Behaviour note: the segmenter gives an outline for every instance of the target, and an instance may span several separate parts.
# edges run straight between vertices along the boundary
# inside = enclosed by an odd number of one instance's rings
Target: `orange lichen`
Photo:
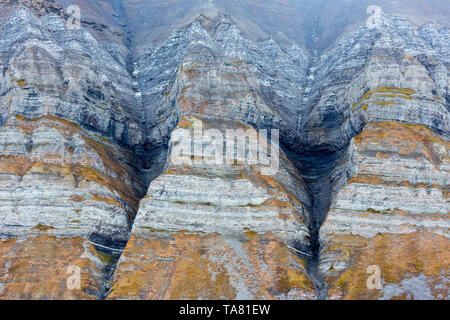
[[[410,61],[410,62],[414,62],[416,59],[413,57],[407,56],[403,56],[403,58],[404,58]]]
[[[418,99],[414,97],[409,95],[392,94],[380,94],[376,96],[378,97],[382,97],[395,98],[399,98],[412,100],[416,100]]]
[[[42,224],[39,224],[34,227],[32,228],[40,231],[46,231],[50,230],[55,229],[55,228],[51,226],[47,226]]]
[[[252,234],[246,239],[235,239],[242,243],[242,252],[238,253],[219,235],[181,232],[165,237],[150,234],[144,238],[133,235],[124,253],[127,258],[119,264],[111,294],[108,298],[113,299],[136,297],[143,299],[235,299],[237,295],[236,285],[246,287],[255,299],[273,299],[278,296],[287,295],[293,288],[308,296],[314,296],[312,283],[301,270],[304,266],[303,262],[296,258],[282,242],[272,235],[262,235]],[[147,276],[152,273],[152,277]]]
[[[354,109],[358,106],[365,101],[370,100],[375,94],[380,93],[384,93],[377,96],[389,96],[385,93],[391,93],[393,97],[396,97],[408,99],[413,99],[415,98],[410,96],[417,93],[417,91],[405,88],[387,87],[376,87],[375,89],[365,92],[361,98],[357,102],[353,104],[352,109]],[[372,103],[383,105],[391,105],[395,104],[394,102],[384,101],[377,101]]]
[[[428,184],[422,183],[412,184],[410,181],[391,182],[383,180],[379,175],[373,174],[374,175],[368,174],[356,174],[349,180],[349,184],[353,183],[366,184],[381,185],[395,187],[405,187],[418,189],[419,188],[428,189],[432,188],[445,190],[444,187],[440,186],[436,184]]]
[[[81,202],[85,201],[85,198],[75,195],[73,196],[72,196],[68,199],[71,201],[77,202]]]
[[[16,83],[21,87],[26,86],[28,84],[26,80],[24,79],[18,79],[15,78],[11,79],[11,81]]]
[[[87,258],[80,258],[85,251],[83,244],[87,240],[80,238],[59,238],[44,235],[30,238],[19,242],[14,239],[6,241],[0,241],[0,280],[3,284],[3,288],[0,292],[0,299],[93,299],[97,298],[91,293],[100,291],[102,279],[97,274],[101,274],[99,268]],[[69,266],[76,266],[80,268],[81,289],[71,290],[67,285],[67,281],[71,274],[68,270]]]
[[[373,143],[380,143],[381,141],[388,142],[393,146],[397,146],[397,151],[400,156],[405,155],[409,155],[412,151],[419,152],[438,169],[441,163],[446,156],[438,153],[436,145],[445,147],[447,150],[450,149],[450,142],[443,139],[437,134],[430,129],[422,125],[393,122],[373,122],[368,124],[361,134],[354,138],[355,142],[359,145],[363,145]]]
[[[98,164],[87,161],[78,162],[69,157],[64,157],[59,154],[41,156],[42,161],[32,161],[27,157],[10,157],[0,156],[0,172],[12,172],[23,177],[32,169],[33,173],[54,174],[59,177],[64,177],[73,176],[75,182],[79,184],[79,179],[87,181],[93,181],[107,186],[113,193],[118,192],[124,202],[128,203],[133,210],[137,210],[142,191],[137,189],[140,180],[137,179],[138,184],[130,185],[126,182],[137,176],[136,169],[129,164],[133,162],[134,157],[126,150],[105,138],[89,132],[83,129],[77,124],[62,118],[49,115],[42,116],[30,119],[20,115],[15,115],[15,120],[14,125],[29,135],[33,134],[36,129],[43,126],[54,128],[59,131],[62,135],[68,139],[77,133],[84,139],[87,146],[90,149],[101,158],[106,171],[101,171],[93,168]],[[142,190],[144,190],[145,183],[141,182]],[[134,212],[127,212],[133,216]]]
[[[395,105],[397,103],[390,101],[373,101],[372,103],[376,105],[385,106]]]
[[[445,237],[425,232],[416,232],[408,234],[381,234],[372,239],[366,239],[355,236],[335,236],[331,247],[326,250],[331,251],[345,251],[351,258],[351,265],[343,273],[327,278],[331,286],[330,296],[335,295],[345,299],[379,299],[383,293],[379,290],[368,290],[367,283],[368,276],[367,271],[368,266],[378,266],[381,271],[381,276],[385,283],[398,283],[409,275],[418,275],[422,273],[431,279],[437,279],[443,271],[448,273],[450,262],[449,241]],[[435,297],[448,289],[443,289],[432,285],[431,290]]]
[[[93,194],[93,200],[96,201],[104,202],[105,203],[116,206],[121,207],[125,209],[121,203],[114,199],[102,196],[97,194]]]
[[[377,158],[383,159],[387,159],[391,157],[391,155],[389,153],[377,152],[376,155]]]

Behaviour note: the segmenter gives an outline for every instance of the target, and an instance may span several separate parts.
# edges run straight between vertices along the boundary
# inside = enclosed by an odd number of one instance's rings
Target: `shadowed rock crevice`
[[[215,7],[193,0],[187,11],[167,9],[168,4],[143,1],[80,2],[83,14],[81,30],[69,30],[65,24],[66,14],[53,11],[54,1],[0,1],[7,8],[1,12],[0,173],[0,298],[197,299],[318,299],[414,297],[421,289],[411,287],[410,276],[417,280],[427,296],[446,298],[442,285],[448,277],[448,204],[449,144],[448,30],[428,23],[417,29],[402,17],[382,14],[379,28],[369,30],[364,24],[365,16],[360,14],[357,26],[350,26],[345,17],[332,27],[323,18],[324,11],[336,16],[340,11],[324,0],[307,7],[307,20],[294,13],[307,3],[286,1],[275,11],[273,2],[238,2],[226,8],[226,1],[214,1]],[[188,130],[199,124],[205,129],[242,129],[257,137],[261,129],[280,129],[280,169],[273,175],[263,175],[259,164],[195,162],[204,157],[195,148],[186,155],[190,161],[180,164],[174,130]],[[367,263],[380,266],[388,290],[375,292],[365,289]],[[67,265],[82,267],[82,290],[65,290]],[[278,15],[293,23],[283,33]],[[358,2],[355,12],[365,12],[365,2]],[[270,144],[270,139],[259,136],[263,144]]]
[[[383,44],[385,36],[405,27],[402,20],[386,18],[384,31],[371,31],[363,28],[348,37],[359,44],[359,50],[351,50],[347,47],[351,41],[344,39],[324,57],[317,59],[309,66],[303,62],[295,67],[302,85],[310,88],[305,92],[301,91],[293,93],[301,100],[283,100],[267,87],[261,86],[255,90],[263,99],[264,103],[274,110],[279,118],[262,125],[245,118],[241,120],[255,128],[281,128],[282,140],[287,157],[298,169],[303,178],[312,202],[307,205],[308,217],[309,243],[306,247],[303,241],[291,242],[299,257],[305,260],[306,273],[313,282],[317,298],[324,299],[334,294],[336,289],[323,268],[324,262],[323,252],[329,249],[329,240],[324,240],[320,230],[338,194],[355,174],[353,138],[363,132],[367,123],[388,119],[407,122],[402,116],[395,112],[390,115],[388,109],[382,112],[376,110],[377,106],[392,105],[389,101],[385,103],[379,98],[397,98],[411,108],[418,90],[406,88],[408,84],[390,84],[388,80],[378,80],[374,87],[366,87],[375,71],[372,66],[385,57],[392,57],[392,50],[380,48],[373,49],[374,43]],[[169,60],[175,57],[171,78],[166,78],[152,68],[139,72],[140,83],[153,83],[143,85],[143,105],[158,105],[157,118],[150,118],[145,121],[151,125],[147,135],[163,147],[173,129],[179,125],[180,117],[193,113],[191,107],[208,101],[209,97],[203,92],[199,101],[188,99],[198,94],[190,85],[189,79],[203,74],[201,63],[212,61],[216,63],[223,58],[217,54],[217,49],[229,57],[240,60],[252,69],[253,75],[260,83],[271,80],[263,78],[270,73],[263,61],[255,68],[251,62],[260,59],[257,54],[248,56],[248,49],[252,44],[232,25],[228,16],[220,16],[217,20],[201,17],[185,30],[174,34],[174,38],[143,59],[155,66],[166,65],[170,44],[176,41],[202,42],[197,46],[181,45]],[[246,41],[247,50],[237,47],[230,46],[230,38],[224,47],[221,42],[222,33],[229,36],[231,27],[233,40]],[[442,122],[431,121],[425,117],[416,117],[415,122],[426,123],[437,132],[444,133],[448,129],[442,126]],[[387,59],[385,68],[389,71],[390,63],[399,63],[399,59],[407,59],[402,62],[403,73],[414,72],[405,61],[413,62],[408,58]],[[358,61],[346,70],[338,70],[340,62],[335,60]],[[427,67],[427,72],[437,79],[442,73],[439,69]],[[434,104],[429,113],[441,118],[441,106],[433,110]],[[307,106],[308,114],[294,110],[297,105]],[[300,132],[292,132],[291,127],[301,122]],[[122,297],[117,287],[113,292],[113,298]],[[274,47],[269,42],[267,46],[272,59]],[[157,85],[159,91],[146,95]],[[404,53],[396,51],[395,55],[406,56],[407,48]],[[121,270],[115,282],[121,282]],[[209,108],[195,112],[202,114]],[[347,96],[341,94],[350,88]],[[154,197],[154,193],[150,192],[148,197]],[[292,113],[298,116],[285,117]],[[185,101],[179,98],[189,97]],[[166,97],[161,102],[161,95]]]
[[[319,152],[311,152],[300,154],[292,152],[288,153],[288,156],[297,167],[305,181],[310,195],[312,199],[312,206],[310,212],[310,222],[308,226],[310,235],[310,248],[311,256],[305,256],[308,262],[307,267],[308,274],[315,284],[317,297],[319,299],[325,299],[328,291],[328,286],[324,278],[319,269],[320,253],[322,246],[320,239],[320,228],[325,220],[331,206],[334,197],[342,186],[350,179],[352,167],[350,160],[349,145],[343,149],[332,153]]]
[[[364,188],[370,188],[371,184],[383,185],[385,179],[397,181],[389,184],[389,189],[399,197],[404,193],[417,193],[401,187],[409,178],[406,172],[417,165],[409,163],[414,159],[420,159],[419,153],[410,154],[418,147],[410,145],[394,152],[386,143],[388,139],[393,146],[434,133],[448,141],[449,129],[444,123],[448,120],[448,104],[444,98],[448,89],[447,45],[438,40],[442,36],[431,26],[423,26],[416,32],[404,18],[393,16],[383,16],[381,28],[372,30],[363,27],[343,38],[323,56],[319,60],[315,59],[308,76],[314,80],[307,83],[310,88],[304,98],[304,105],[310,110],[309,115],[302,123],[304,148],[299,150],[286,145],[290,159],[298,168],[306,182],[313,201],[312,213],[314,222],[310,227],[312,238],[311,244],[314,255],[309,266],[310,275],[315,281],[319,298],[335,297],[354,289],[346,286],[352,265],[358,258],[358,249],[349,249],[364,242],[356,239],[354,244],[346,238],[356,233],[362,235],[364,228],[378,230],[377,224],[388,216],[395,222],[392,210],[409,214],[411,210],[417,214],[407,217],[416,227],[402,227],[410,232],[424,229],[419,215],[430,210],[418,203],[422,201],[418,193],[415,200],[407,199],[408,205],[402,204],[387,194],[383,196],[378,186],[372,189],[373,194],[367,194]],[[443,153],[439,156],[429,149],[429,160],[434,168],[422,173],[420,179],[430,186],[435,180],[436,170],[446,170],[446,143],[437,138],[434,145],[439,145]],[[389,172],[390,158],[397,158],[397,152],[404,153],[399,161],[404,165],[405,174]],[[358,287],[362,294],[368,294],[361,274]],[[442,185],[448,185],[448,181],[435,182],[432,188],[442,189]],[[436,216],[447,215],[444,208],[435,208],[433,212],[442,212]],[[430,34],[434,34],[435,43],[428,47]],[[437,192],[438,203],[442,204],[446,201]],[[428,79],[419,84],[408,79],[422,79]],[[370,218],[379,220],[371,227]],[[415,237],[428,237],[427,231]],[[436,226],[435,233],[440,235],[442,230]],[[359,229],[360,219],[367,220]],[[429,138],[419,138],[426,145]],[[388,131],[394,136],[390,141]],[[379,134],[383,130],[387,130],[386,134]],[[366,233],[363,238],[371,239]],[[357,266],[365,265],[362,260]],[[342,68],[344,61],[349,64]]]
[[[1,296],[23,299],[60,298],[104,298],[105,284],[116,263],[118,252],[126,245],[140,201],[146,194],[150,181],[162,171],[165,151],[149,148],[143,139],[142,110],[138,106],[136,94],[133,90],[130,51],[122,45],[119,35],[109,35],[99,40],[92,36],[89,29],[69,30],[61,16],[53,14],[36,14],[35,2],[31,9],[15,4],[8,6],[9,14],[2,23],[1,42],[4,49],[0,57],[3,66],[1,84],[0,166],[2,201],[0,212],[2,245],[4,249],[0,256],[2,291]],[[65,283],[65,278],[57,276],[73,266],[80,267],[83,279],[82,290],[70,291]],[[43,262],[50,265],[40,283],[32,271],[38,270]],[[50,284],[55,290],[40,290]],[[27,245],[33,246],[32,251],[27,255]],[[26,289],[22,288],[24,282],[30,283]],[[22,273],[11,272],[22,268]]]

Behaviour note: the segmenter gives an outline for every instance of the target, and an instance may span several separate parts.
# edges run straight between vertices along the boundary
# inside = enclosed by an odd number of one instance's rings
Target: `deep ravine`
[[[327,298],[328,287],[319,269],[321,245],[319,235],[320,228],[331,205],[334,185],[332,181],[340,178],[335,176],[335,165],[340,162],[345,152],[339,151],[331,153],[308,151],[301,154],[294,151],[288,151],[289,157],[300,171],[307,185],[312,201],[312,206],[310,210],[310,223],[308,227],[310,235],[310,254],[306,255],[298,253],[300,257],[306,261],[306,271],[308,276],[314,284],[317,298],[321,300]],[[114,5],[118,19],[123,26],[127,35],[124,41],[129,50],[128,70],[133,80],[133,89],[136,93],[137,109],[143,113],[143,126],[148,127],[148,116],[145,112],[142,100],[141,84],[138,77],[140,65],[139,58],[135,56],[135,43],[134,34],[129,25],[121,0],[115,0]],[[141,160],[141,172],[148,185],[161,174],[167,155],[167,145],[155,147],[148,143],[132,152]],[[112,252],[103,252],[111,259],[104,272],[102,291],[97,295],[99,299],[106,299],[109,295],[114,276],[115,270],[122,254],[112,254]],[[316,51],[308,70],[303,102],[298,108],[313,108],[312,104],[308,99],[310,98],[309,91],[314,81],[314,74],[318,60]],[[299,118],[298,126],[305,126],[305,120]],[[117,246],[123,250],[127,243]],[[134,221],[130,220],[130,231]]]

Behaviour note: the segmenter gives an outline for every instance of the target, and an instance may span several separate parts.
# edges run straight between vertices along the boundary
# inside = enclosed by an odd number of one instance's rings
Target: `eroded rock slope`
[[[262,30],[247,30],[237,4],[230,7],[237,18],[221,12],[213,2],[195,4],[187,17],[172,23],[170,32],[135,27],[140,18],[132,19],[130,10],[141,4],[122,1],[80,3],[86,12],[80,31],[67,26],[65,9],[52,1],[3,1],[0,43],[1,74],[0,127],[0,298],[51,299],[75,298],[146,299],[214,299],[419,298],[448,299],[449,246],[449,30],[429,23],[417,28],[402,16],[382,15],[379,26],[370,31],[365,25],[345,33],[325,51],[323,40],[335,37],[318,27],[300,39],[278,34],[261,40]],[[271,151],[272,171],[270,165],[238,159],[217,161],[217,150],[232,144],[229,140],[204,139],[211,131],[224,138],[230,129],[254,138],[250,154],[260,146],[270,150],[276,137],[263,135],[263,131],[279,130],[279,146]],[[371,290],[366,285],[368,266],[379,267],[383,288]],[[73,290],[66,286],[73,266],[81,269],[81,288]],[[194,143],[179,146],[187,132]],[[305,26],[316,17],[312,15],[300,25]],[[280,27],[272,20],[268,26]],[[216,150],[207,156],[205,150]]]

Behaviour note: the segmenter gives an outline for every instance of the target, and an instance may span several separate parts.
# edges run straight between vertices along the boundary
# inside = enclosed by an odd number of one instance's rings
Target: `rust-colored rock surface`
[[[450,38],[448,1],[377,1],[379,8],[364,0],[290,0],[282,1],[180,0],[168,1],[126,0],[104,1],[78,0],[0,0],[0,247],[0,299],[444,299],[449,299],[450,115]]]
[[[314,286],[305,274],[305,263],[299,257],[274,235],[269,233],[260,235],[254,232],[242,230],[241,236],[222,236],[218,234],[193,233],[185,231],[171,233],[155,230],[149,230],[147,235],[133,235],[118,266],[115,281],[108,299],[277,299],[315,299]]]
[[[331,288],[329,298],[360,299],[389,299],[393,298],[424,299],[447,299],[449,290],[448,282],[450,263],[448,231],[449,231],[448,183],[449,171],[449,142],[443,139],[431,130],[421,125],[403,124],[395,122],[369,123],[364,131],[354,139],[354,153],[355,173],[347,184],[338,194],[330,212],[321,230],[323,250],[321,256],[321,268],[326,276]],[[381,284],[379,288],[368,288],[367,283],[371,266],[379,267]]]

